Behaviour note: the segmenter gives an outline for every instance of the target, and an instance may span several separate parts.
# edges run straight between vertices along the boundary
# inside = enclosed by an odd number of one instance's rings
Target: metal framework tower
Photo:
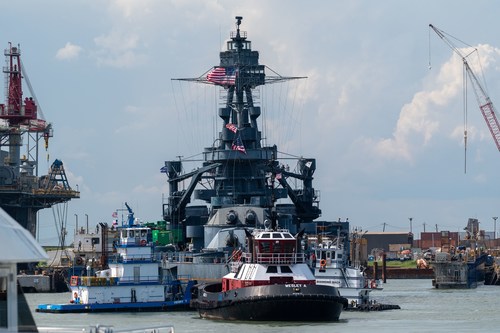
[[[5,104],[0,104],[0,207],[4,210],[35,236],[36,232],[36,213],[41,209],[48,208],[55,204],[66,202],[74,198],[79,198],[79,192],[71,189],[66,178],[62,162],[57,160],[53,163],[48,175],[39,177],[38,161],[39,147],[43,140],[45,148],[48,148],[49,138],[53,136],[52,126],[43,119],[43,115],[32,90],[21,60],[21,52],[19,46],[15,47],[9,42],[9,47],[5,50],[6,64],[3,70],[5,77]],[[23,81],[28,87],[32,96],[23,98]],[[24,147],[24,155],[20,154]]]

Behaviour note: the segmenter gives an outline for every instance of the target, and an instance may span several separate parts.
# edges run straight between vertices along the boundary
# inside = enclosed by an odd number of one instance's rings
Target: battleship
[[[248,234],[268,229],[277,230],[284,229],[295,235],[302,234],[294,252],[307,258],[306,262],[311,266],[310,258],[317,235],[324,233],[326,224],[343,230],[346,238],[349,233],[349,221],[330,222],[317,220],[321,215],[319,204],[320,192],[313,187],[313,180],[316,169],[316,159],[307,157],[292,159],[292,154],[281,152],[276,145],[264,145],[263,134],[259,128],[260,107],[258,101],[258,88],[266,85],[306,78],[298,76],[282,76],[266,66],[259,63],[259,52],[254,50],[246,32],[239,29],[243,18],[237,15],[236,26],[226,43],[226,50],[220,52],[220,63],[199,77],[175,79],[189,82],[215,85],[220,91],[224,101],[218,110],[219,128],[217,140],[202,152],[202,165],[191,172],[185,172],[182,159],[166,161],[159,171],[166,174],[170,192],[163,205],[164,228],[172,235],[172,243],[162,249],[163,269],[168,269],[180,276],[188,276],[206,286],[221,284],[222,279],[234,274],[234,267],[241,267],[241,253],[252,253],[253,249],[247,247]],[[368,289],[363,286],[343,285],[345,294],[362,292],[363,296],[356,295],[355,304],[351,304],[351,309],[372,309]],[[343,244],[346,257],[341,262],[345,269],[352,258],[348,241]],[[348,271],[364,281],[364,273],[359,265]],[[204,309],[204,292],[200,291],[201,301],[193,301]],[[322,274],[310,268],[316,284],[318,277],[313,274]],[[373,309],[392,309],[397,307],[391,305]],[[326,287],[338,289],[338,285],[326,283]],[[181,189],[184,182],[189,184]],[[212,310],[219,311],[217,307]]]
[[[217,279],[228,273],[233,251],[244,245],[245,231],[263,227],[264,223],[271,222],[294,233],[310,224],[321,215],[318,192],[312,185],[317,161],[313,158],[297,158],[295,166],[289,167],[291,155],[281,153],[276,145],[263,145],[263,136],[258,124],[262,112],[254,92],[259,86],[303,78],[282,76],[271,70],[272,75],[265,74],[268,67],[259,63],[259,51],[254,51],[245,31],[240,30],[242,17],[236,16],[236,31],[231,32],[226,51],[220,51],[220,63],[198,78],[172,79],[214,85],[222,91],[224,101],[218,111],[220,126],[217,139],[214,144],[205,148],[202,154],[203,164],[193,171],[184,172],[183,161],[179,159],[166,161],[160,171],[166,174],[169,187],[168,197],[163,204],[163,216],[168,230],[179,237],[175,240],[176,253],[168,252],[166,260],[168,268],[176,268],[179,275],[188,275],[198,280]],[[184,189],[180,186],[185,182],[189,183]],[[190,204],[195,201],[203,204]]]

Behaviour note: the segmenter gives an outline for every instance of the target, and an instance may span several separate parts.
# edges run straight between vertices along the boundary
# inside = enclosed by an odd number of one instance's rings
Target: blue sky
[[[234,27],[234,16],[243,15],[242,30],[247,31],[254,50],[260,51],[260,62],[283,75],[304,76],[308,79],[269,88],[261,95],[265,99],[267,144],[278,144],[279,151],[318,159],[314,185],[321,194],[322,220],[350,219],[351,225],[372,231],[381,231],[385,222],[387,231],[409,231],[409,216],[415,233],[436,228],[455,231],[464,228],[469,217],[479,218],[482,229],[493,230],[493,216],[500,215],[498,180],[500,156],[470,89],[467,110],[468,145],[467,150],[467,173],[464,172],[462,63],[434,32],[429,33],[429,23],[478,48],[486,84],[493,103],[500,103],[500,44],[498,16],[500,4],[492,1],[429,1],[179,1],[88,1],[49,1],[22,0],[0,3],[0,28],[4,48],[11,42],[21,45],[23,62],[46,119],[53,124],[54,134],[49,147],[49,162],[45,162],[45,151],[41,156],[41,174],[57,158],[63,160],[71,186],[80,188],[81,198],[70,202],[66,212],[70,236],[78,215],[80,223],[112,222],[111,213],[128,201],[138,217],[146,221],[160,220],[162,199],[168,192],[166,176],[159,172],[165,160],[194,156],[212,143],[217,123],[217,92],[210,86],[196,87],[170,80],[174,78],[199,76],[218,63],[218,53]],[[56,243],[54,216],[61,214],[61,208],[41,211],[39,240],[43,245]]]

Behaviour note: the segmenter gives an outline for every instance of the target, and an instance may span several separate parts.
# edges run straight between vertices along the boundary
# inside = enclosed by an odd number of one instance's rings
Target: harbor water
[[[399,332],[497,332],[499,325],[497,317],[500,310],[500,286],[480,286],[476,289],[454,290],[443,290],[433,289],[430,279],[406,280],[390,280],[383,284],[384,290],[371,292],[372,298],[381,303],[400,305],[401,309],[376,312],[342,312],[339,322],[328,323],[292,322],[223,322],[200,319],[196,312],[112,313],[56,314],[35,312],[36,305],[43,303],[66,303],[71,295],[67,293],[51,294],[52,293],[25,294],[33,314],[36,324],[41,327],[54,326],[70,326],[109,325],[119,329],[168,325],[174,326],[175,332],[236,332],[240,333],[255,332]]]

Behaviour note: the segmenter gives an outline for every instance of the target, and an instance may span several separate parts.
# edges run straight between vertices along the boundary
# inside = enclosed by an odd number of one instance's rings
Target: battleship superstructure
[[[258,126],[258,119],[261,114],[261,108],[255,104],[252,92],[258,87],[266,84],[301,78],[299,77],[285,77],[275,74],[270,76],[265,74],[266,66],[259,63],[259,51],[254,51],[245,31],[240,31],[242,17],[236,16],[236,31],[231,33],[230,38],[227,42],[227,50],[220,52],[220,63],[201,77],[192,79],[176,79],[216,85],[223,89],[226,104],[217,111],[222,121],[217,142],[203,150],[203,166],[189,173],[183,173],[182,161],[178,160],[166,161],[161,171],[167,174],[169,186],[169,197],[163,208],[164,219],[171,230],[182,232],[182,244],[194,250],[206,249],[218,234],[223,243],[213,246],[226,248],[236,247],[241,244],[245,237],[243,228],[263,227],[265,221],[270,221],[293,232],[297,231],[301,223],[311,222],[321,215],[318,192],[311,186],[317,162],[312,158],[299,158],[293,172],[278,160],[278,149],[276,145],[270,146],[262,146],[262,134]],[[189,186],[181,190],[179,184],[191,178]],[[204,201],[203,205],[187,205],[194,199]],[[298,188],[292,187],[291,183],[300,183]],[[277,201],[281,199],[288,199],[286,203]],[[225,232],[224,236],[220,236],[219,232]]]

